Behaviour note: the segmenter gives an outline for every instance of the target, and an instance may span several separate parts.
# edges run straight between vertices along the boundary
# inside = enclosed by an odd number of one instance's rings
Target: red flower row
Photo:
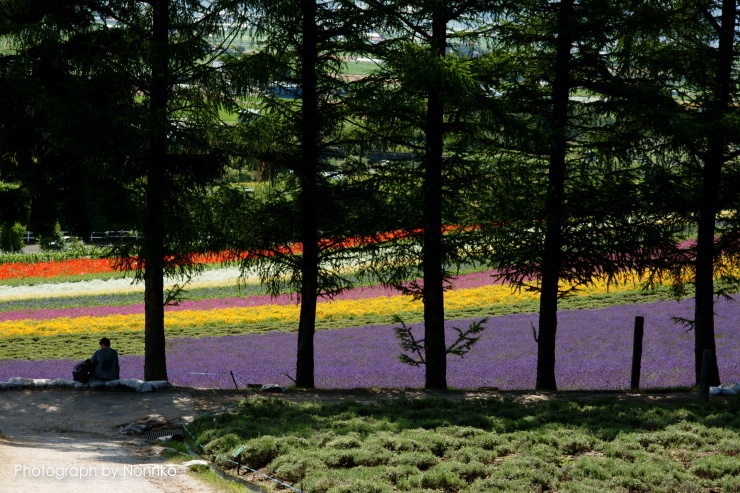
[[[103,273],[125,270],[136,267],[136,259],[124,267],[118,259],[90,259],[82,258],[63,261],[58,261],[31,263],[10,263],[0,264],[0,280],[36,277],[46,278],[88,274]],[[215,263],[223,261],[227,256],[223,254],[196,255],[191,260],[196,263]]]
[[[0,265],[0,279],[13,279],[33,277],[54,277],[109,272],[113,271],[113,263],[111,259],[82,259],[73,259],[60,262],[16,263],[7,263]]]
[[[82,258],[61,261],[30,263],[10,263],[0,264],[0,280],[36,277],[46,278],[99,273],[113,272],[117,270],[128,270],[136,268],[138,260],[134,259],[121,263],[120,259],[88,259]],[[340,248],[350,248],[370,243],[379,243],[410,238],[419,232],[396,231],[377,234],[371,237],[357,237],[334,239],[324,239],[320,240],[320,246],[325,249]],[[189,260],[195,263],[217,263],[258,256],[270,256],[277,253],[293,255],[302,253],[302,244],[293,244],[273,251],[246,253],[240,253],[226,252],[194,255]],[[442,230],[446,233],[459,229],[455,226],[447,226]]]

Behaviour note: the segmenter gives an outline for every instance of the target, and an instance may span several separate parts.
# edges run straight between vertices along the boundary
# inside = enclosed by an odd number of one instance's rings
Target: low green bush
[[[326,463],[319,457],[315,454],[308,453],[302,450],[295,450],[281,455],[272,460],[266,469],[267,473],[290,483],[297,483],[303,480],[307,475],[309,471],[315,474],[323,470],[328,471],[329,469]]]
[[[259,469],[266,466],[279,455],[280,450],[278,440],[272,436],[263,436],[252,439],[244,445],[239,445],[240,452],[235,458],[238,462],[254,469]]]
[[[413,451],[409,452],[403,452],[393,455],[389,462],[390,465],[403,465],[412,466],[421,471],[427,470],[435,465],[439,462],[439,458],[430,452],[428,451]]]
[[[57,222],[53,229],[47,233],[38,235],[38,242],[39,246],[42,251],[48,251],[63,250],[65,246],[64,237],[60,226]]]
[[[440,467],[435,467],[417,476],[412,476],[406,479],[406,484],[403,482],[399,483],[399,488],[405,491],[415,491],[424,488],[434,491],[459,491],[467,487],[467,482],[453,471]]]
[[[296,404],[277,398],[249,397],[231,413],[198,419],[189,427],[208,453],[229,457],[241,445],[240,460],[264,467],[269,474],[306,492],[412,492],[416,493],[561,491],[565,492],[636,491],[663,493],[718,491],[738,491],[740,428],[733,420],[724,429],[713,426],[718,420],[727,421],[736,410],[739,398],[703,403],[694,398],[680,402],[658,403],[624,402],[614,398],[585,401],[558,399],[547,402],[524,404],[508,398],[455,402],[445,399],[396,400],[373,405],[309,402]],[[470,416],[476,413],[485,418],[483,428],[470,425]],[[658,427],[643,427],[647,420],[659,421]]]
[[[378,475],[378,479],[381,481],[387,481],[394,485],[396,485],[410,476],[420,473],[416,467],[408,465],[398,465],[396,466],[388,466],[376,468]]]
[[[13,224],[4,224],[0,226],[0,249],[4,252],[16,253],[21,252],[24,248],[23,234],[26,232],[26,228],[17,222]]]
[[[712,480],[722,478],[726,476],[740,476],[740,461],[735,457],[730,457],[722,454],[699,456],[693,463],[692,472],[699,478]]]
[[[228,433],[221,435],[216,435],[213,440],[205,442],[203,449],[203,452],[208,455],[226,455],[227,452],[236,448],[241,442],[241,438],[234,433]]]

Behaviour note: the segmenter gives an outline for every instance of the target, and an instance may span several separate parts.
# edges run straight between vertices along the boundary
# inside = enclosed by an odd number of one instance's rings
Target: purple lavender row
[[[645,317],[645,330],[641,388],[693,386],[693,334],[672,322],[671,317],[693,318],[693,299],[680,302],[662,301],[646,304],[624,305],[592,310],[565,310],[560,312],[556,372],[559,389],[568,390],[615,390],[629,388],[634,317],[638,315]],[[241,387],[247,384],[271,384],[292,385],[287,375],[294,376],[296,333],[273,333],[218,337],[173,339],[168,344],[168,363],[170,382],[182,386],[233,388],[232,371]],[[392,325],[358,327],[316,332],[316,383],[319,388],[387,387],[424,387],[424,370],[401,364],[397,358],[400,351]],[[537,347],[532,335],[531,324],[537,325],[537,314],[517,314],[491,318],[479,342],[465,358],[449,357],[448,385],[457,388],[498,387],[503,390],[534,388]],[[721,299],[716,305],[717,354],[721,377],[727,383],[740,378],[740,318],[737,304]],[[73,360],[49,360],[36,362],[0,360],[0,382],[18,376],[34,378],[70,378]],[[143,356],[122,356],[122,378],[143,378]],[[449,341],[454,337],[451,327],[467,327],[471,320],[447,321]],[[415,330],[421,331],[420,324],[414,324]]]
[[[69,317],[123,315],[143,313],[143,304],[134,304],[118,306],[83,306],[71,308],[41,309],[25,309],[13,311],[0,312],[0,321],[31,319],[36,320]],[[189,300],[181,301],[177,306],[167,306],[164,310],[169,311],[195,310],[202,311],[226,308],[259,306],[269,304],[285,305],[296,303],[296,298],[288,293],[274,297],[267,295],[262,295],[201,300]],[[353,300],[385,296],[400,295],[397,290],[380,286],[371,286],[351,289],[332,299]],[[453,289],[459,289],[477,287],[494,284],[490,272],[460,275],[453,282]]]

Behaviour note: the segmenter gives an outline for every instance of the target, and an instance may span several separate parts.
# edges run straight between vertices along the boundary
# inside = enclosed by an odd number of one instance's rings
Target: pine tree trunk
[[[155,124],[155,130],[151,138],[147,166],[146,203],[146,212],[143,257],[144,261],[145,301],[145,380],[167,380],[163,298],[164,290],[164,193],[166,176],[165,171],[167,160],[167,133],[168,119],[167,112],[168,90],[168,53],[169,9],[168,0],[154,0],[153,5],[152,44],[151,63],[152,83],[150,93],[150,112]]]
[[[718,131],[710,136],[708,153],[704,163],[698,225],[695,290],[695,369],[696,383],[699,384],[703,363],[704,351],[710,349],[712,356],[707,377],[708,385],[720,385],[720,379],[716,355],[714,316],[714,286],[715,238],[716,219],[719,211],[718,192],[721,187],[721,174],[725,159],[726,140],[722,132]],[[734,45],[736,25],[737,5],[736,0],[722,0],[721,23],[717,26],[719,38],[717,66],[715,77],[714,101],[712,109],[714,120],[719,123],[727,114],[734,110],[731,103],[733,80]]]
[[[545,208],[545,237],[542,256],[541,281],[536,389],[553,390],[557,389],[555,374],[555,357],[557,326],[558,292],[562,263],[564,191],[566,168],[568,113],[568,106],[570,85],[571,39],[571,20],[573,16],[574,0],[562,0],[558,16],[558,34],[555,59],[555,74],[552,91],[552,131],[549,161],[548,187]]]
[[[717,210],[716,192],[720,185],[721,163],[711,162],[705,162],[703,177],[701,204],[698,222],[697,253],[695,263],[696,272],[695,283],[695,372],[696,382],[698,386],[702,370],[704,350],[710,350],[714,356],[710,364],[707,379],[708,385],[716,386],[720,384],[720,380],[716,357],[714,321],[714,295],[715,225]]]
[[[426,155],[423,188],[423,222],[424,226],[423,245],[423,274],[424,280],[423,293],[425,334],[426,388],[442,389],[447,387],[446,348],[444,322],[443,260],[442,215],[442,177],[444,137],[444,106],[441,92],[440,81],[432,80],[429,86],[428,93],[426,124]],[[433,15],[431,53],[433,57],[444,57],[446,45],[446,21],[444,17],[444,1],[437,0]]]
[[[301,82],[302,98],[301,143],[301,166],[299,177],[301,185],[300,204],[302,220],[301,240],[303,247],[301,270],[302,281],[300,317],[299,321],[296,374],[296,386],[306,388],[314,388],[314,341],[318,283],[319,251],[318,247],[317,194],[318,131],[319,127],[316,65],[317,61],[317,51],[316,0],[303,0],[301,4],[303,38],[301,52]]]

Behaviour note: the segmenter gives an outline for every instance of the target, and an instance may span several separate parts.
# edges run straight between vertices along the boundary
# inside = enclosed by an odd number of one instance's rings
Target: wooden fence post
[[[644,317],[640,316],[636,316],[634,326],[633,354],[632,357],[631,386],[631,390],[638,390],[640,385],[641,362],[643,346],[644,324]]]

